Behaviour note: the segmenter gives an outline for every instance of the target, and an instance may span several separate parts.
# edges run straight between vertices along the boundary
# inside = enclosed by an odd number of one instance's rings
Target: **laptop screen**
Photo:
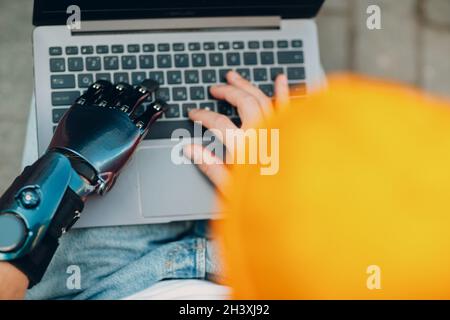
[[[35,0],[34,5],[33,24],[36,26],[65,24],[69,15],[66,11],[68,6],[75,4],[79,6],[81,11],[81,20],[106,20],[160,18],[183,17],[205,17],[234,16],[280,16],[284,18],[310,18],[316,15],[324,0],[209,0],[126,0],[122,1],[104,0],[77,0]]]

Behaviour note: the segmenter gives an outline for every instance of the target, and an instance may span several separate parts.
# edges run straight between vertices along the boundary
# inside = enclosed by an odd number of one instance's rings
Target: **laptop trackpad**
[[[175,164],[171,159],[171,146],[143,146],[137,151],[136,158],[138,174],[140,203],[141,205],[141,213],[145,218],[168,217],[192,215],[203,215],[213,213],[216,198],[214,188],[207,178],[203,176],[195,166],[191,164]]]

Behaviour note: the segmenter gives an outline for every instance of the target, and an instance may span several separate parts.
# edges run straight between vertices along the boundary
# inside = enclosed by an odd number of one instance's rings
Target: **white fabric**
[[[126,298],[123,300],[225,300],[230,298],[230,289],[224,286],[218,285],[208,281],[202,280],[164,280],[144,290]]]

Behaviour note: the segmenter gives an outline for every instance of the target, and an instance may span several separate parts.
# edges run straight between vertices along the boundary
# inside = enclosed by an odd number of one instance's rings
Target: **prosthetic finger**
[[[115,108],[121,110],[125,112],[130,108],[128,102],[134,93],[134,88],[130,85],[126,83],[119,83],[115,85],[114,89],[109,96],[105,98],[106,102],[106,107]]]
[[[159,88],[159,84],[155,81],[148,79],[146,79],[139,85],[134,86],[134,95],[130,100],[128,103],[131,107],[128,109],[128,113],[129,113],[131,117],[136,111],[140,105],[150,97]]]
[[[102,98],[102,96],[110,92],[113,87],[113,85],[108,81],[102,80],[98,80],[89,87],[86,92],[75,101],[76,104],[84,105],[87,104],[93,104],[97,101]]]
[[[141,131],[141,134],[146,134],[150,126],[164,113],[167,108],[167,103],[161,100],[156,100],[149,105],[146,110],[143,114],[133,119],[132,120]]]

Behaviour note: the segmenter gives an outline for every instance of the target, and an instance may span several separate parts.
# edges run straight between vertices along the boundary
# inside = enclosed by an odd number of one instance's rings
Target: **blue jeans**
[[[130,295],[149,287],[156,282],[166,279],[207,279],[211,277],[218,276],[220,272],[213,241],[208,234],[208,221],[185,221],[165,224],[97,228],[72,230],[61,238],[60,245],[42,281],[26,293],[28,299],[119,299]],[[71,282],[74,276],[79,276],[78,282]],[[75,275],[73,265],[77,270]]]

